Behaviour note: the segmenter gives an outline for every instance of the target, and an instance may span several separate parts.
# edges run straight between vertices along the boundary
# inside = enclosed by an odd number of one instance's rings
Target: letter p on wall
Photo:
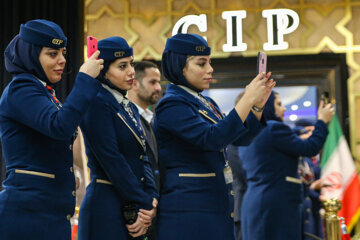
[[[288,43],[284,41],[284,35],[288,34],[296,30],[299,24],[299,18],[298,14],[294,11],[289,9],[273,9],[269,10],[265,10],[262,12],[262,16],[267,19],[268,42],[263,45],[263,49],[268,51],[275,50],[283,50],[288,48]]]

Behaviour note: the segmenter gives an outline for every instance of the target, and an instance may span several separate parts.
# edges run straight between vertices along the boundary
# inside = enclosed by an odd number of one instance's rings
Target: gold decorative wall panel
[[[270,55],[317,54],[322,52],[345,53],[350,75],[348,82],[348,97],[349,103],[351,148],[355,156],[360,160],[360,27],[360,0],[354,0],[226,0],[86,0],[85,5],[85,35],[93,35],[99,39],[116,35],[124,37],[134,48],[135,60],[148,59],[160,60],[165,44],[166,38],[170,36],[174,24],[182,17],[189,14],[207,14],[207,32],[200,35],[206,36],[212,51],[212,58],[223,58],[236,55],[255,56],[267,40],[266,19],[262,17],[261,12],[266,9],[283,8],[291,9],[297,12],[300,18],[300,25],[294,32],[285,36],[284,40],[289,42],[289,49],[282,51],[266,52]],[[221,16],[222,12],[232,10],[247,10],[247,17],[243,21],[243,40],[249,49],[245,52],[227,53],[222,52],[222,45],[226,43],[226,22]],[[190,27],[189,32],[200,33],[196,27]]]

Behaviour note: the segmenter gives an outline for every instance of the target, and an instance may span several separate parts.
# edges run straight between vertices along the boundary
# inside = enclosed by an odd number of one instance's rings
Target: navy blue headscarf
[[[281,118],[275,114],[275,109],[274,105],[275,101],[275,95],[277,95],[279,94],[273,91],[272,91],[265,105],[263,112],[263,116],[266,121],[271,120],[279,121],[282,122]]]
[[[32,74],[41,80],[49,84],[51,84],[46,75],[39,61],[39,56],[43,46],[58,49],[66,46],[67,42],[67,39],[62,30],[58,25],[50,21],[38,19],[39,20],[31,20],[26,23],[21,25],[19,34],[13,38],[7,47],[4,53],[5,67],[8,72],[14,76],[23,73],[28,73]]]
[[[188,83],[188,82],[183,74],[183,68],[185,67],[187,56],[209,55],[211,54],[211,50],[204,38],[196,34],[183,34],[179,33],[168,39],[166,44],[165,49],[162,55],[162,71],[165,77],[171,82],[177,85],[183,85],[188,87],[200,93],[202,90],[197,89]]]
[[[104,68],[100,72],[99,76],[97,78],[100,82],[119,92],[125,96],[127,91],[117,87],[108,80],[105,76],[106,73],[113,62],[120,58],[124,58],[126,57],[133,56],[133,48],[129,46],[124,38],[115,36],[116,37],[111,37],[101,40],[98,44],[98,48],[100,51],[99,59],[104,59]]]
[[[41,80],[49,83],[49,82],[39,60],[39,56],[43,46],[36,45],[26,42],[21,39],[19,35],[14,37],[14,38],[7,47],[4,53],[5,61],[5,67],[8,72],[14,76],[23,73],[28,73],[32,74]]]

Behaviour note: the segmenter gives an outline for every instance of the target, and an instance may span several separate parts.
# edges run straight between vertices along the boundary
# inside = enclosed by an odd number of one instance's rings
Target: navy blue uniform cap
[[[193,56],[206,55],[210,55],[211,53],[211,49],[208,45],[204,38],[196,34],[183,34],[179,33],[168,39],[166,43],[165,50],[171,51],[175,53]]]
[[[62,30],[56,23],[46,20],[40,19],[36,19],[38,20],[33,20],[29,21],[24,24],[21,24],[19,37],[24,41],[35,45],[44,46],[56,49],[62,48],[67,45],[67,39]]]
[[[115,37],[110,37],[102,40],[98,42],[98,48],[100,51],[99,59],[104,59],[104,61],[114,60],[115,59],[127,57],[133,55],[133,48],[129,46],[125,39],[121,37],[113,36]]]

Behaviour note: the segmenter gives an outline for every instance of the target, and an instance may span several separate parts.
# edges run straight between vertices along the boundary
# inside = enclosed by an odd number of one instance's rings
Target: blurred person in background
[[[298,173],[298,161],[300,156],[313,156],[319,153],[326,139],[328,132],[327,126],[334,114],[334,110],[331,104],[324,105],[321,100],[318,110],[318,119],[315,125],[315,129],[310,137],[306,140],[299,138],[295,132],[283,122],[284,113],[286,109],[282,104],[280,96],[276,92],[272,92],[265,106],[263,115],[267,122],[267,126],[254,140],[247,148],[243,160],[243,167],[246,173],[248,187],[243,200],[241,222],[242,222],[243,240],[302,240],[302,201],[303,197],[302,188],[302,183]]]
[[[147,145],[147,155],[149,158],[156,185],[158,192],[160,189],[160,176],[158,162],[158,152],[156,140],[153,130],[153,125],[154,113],[148,108],[157,103],[160,97],[161,89],[160,81],[161,79],[161,74],[159,68],[155,63],[148,61],[142,61],[135,64],[135,77],[132,89],[128,91],[128,98],[134,103],[138,110],[140,115],[140,120],[145,132]],[[156,240],[156,225],[155,227],[156,219],[154,219],[152,224],[149,229],[147,235],[149,240]]]
[[[325,187],[324,183],[320,177],[321,172],[320,163],[320,159],[319,154],[312,157],[299,157],[299,165],[298,167],[300,179],[302,180],[304,192],[302,211],[303,211],[303,228],[304,240],[321,239],[323,238],[323,229],[321,217],[319,212],[322,207],[321,202],[326,200],[324,196],[321,193],[321,188]],[[295,122],[295,129],[300,138],[304,139],[308,139],[312,134],[315,128],[314,123],[311,121],[305,119],[301,119]]]
[[[140,119],[145,131],[149,146],[149,148],[147,148],[149,159],[151,163],[155,181],[159,191],[160,185],[160,179],[158,163],[158,153],[156,141],[153,131],[152,127],[154,118],[154,113],[148,108],[157,103],[160,98],[161,88],[160,82],[161,78],[161,74],[159,68],[155,63],[148,61],[142,61],[135,64],[135,77],[132,89],[128,91],[128,95],[129,99],[134,103],[138,110],[140,115]]]

